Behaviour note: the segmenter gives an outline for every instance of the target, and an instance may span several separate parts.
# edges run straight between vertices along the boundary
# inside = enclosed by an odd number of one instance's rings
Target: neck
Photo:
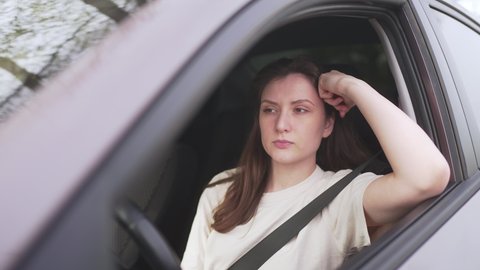
[[[280,164],[273,161],[272,162],[270,173],[266,189],[265,192],[272,192],[281,190],[295,185],[301,182],[305,179],[312,174],[316,167],[315,161],[311,162],[305,162],[298,164]]]

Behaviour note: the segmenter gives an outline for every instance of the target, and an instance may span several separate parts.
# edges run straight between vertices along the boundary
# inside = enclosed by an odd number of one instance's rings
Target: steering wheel
[[[115,211],[115,217],[117,221],[137,244],[140,251],[140,253],[150,266],[152,269],[181,270],[179,259],[169,246],[165,239],[152,223],[135,204],[129,201],[124,201],[117,204]]]

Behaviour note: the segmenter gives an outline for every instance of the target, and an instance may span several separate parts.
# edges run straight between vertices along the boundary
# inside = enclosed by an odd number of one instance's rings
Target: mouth
[[[289,146],[293,144],[293,142],[286,140],[275,140],[274,142],[273,140],[273,144],[278,148],[281,149],[285,149],[289,147]]]

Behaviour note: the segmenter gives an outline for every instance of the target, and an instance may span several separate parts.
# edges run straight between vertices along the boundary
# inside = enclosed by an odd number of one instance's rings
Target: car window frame
[[[362,3],[354,4],[318,6],[321,3],[299,2],[294,4],[287,1],[283,3],[263,1],[253,3],[241,12],[243,16],[238,16],[231,20],[231,24],[224,26],[221,32],[193,59],[191,63],[170,86],[167,92],[176,97],[181,90],[193,87],[201,88],[201,91],[207,94],[213,91],[215,85],[240,58],[254,43],[267,33],[275,28],[293,21],[310,16],[333,15],[341,15],[370,16],[381,18],[384,25],[391,13],[391,9],[369,6]],[[420,215],[417,211],[412,218],[407,220],[400,229],[396,231],[383,241],[371,248],[369,253],[362,252],[356,257],[361,259],[352,260],[354,266],[367,269],[373,265],[384,265],[398,266],[426,240],[445,220],[441,220],[434,226],[422,232],[423,237],[418,237],[419,230],[408,230],[411,226],[411,221]],[[427,103],[427,96],[417,94],[423,92],[423,85],[418,83],[420,76],[413,64],[413,57],[409,51],[402,52],[408,55],[409,60],[402,60],[401,67],[402,71],[406,76],[406,82],[409,89],[417,89],[410,94],[422,105],[416,104],[416,117],[422,120],[423,128],[427,130],[441,146],[449,144],[445,142],[438,142],[443,138],[431,133],[435,130],[431,126],[435,124],[445,125],[444,120],[438,111],[434,116],[427,112],[427,106],[421,103]],[[229,48],[228,58],[223,59],[223,63],[213,63],[207,59],[212,59],[221,51],[226,52],[225,48]],[[425,217],[422,222],[415,221],[417,229],[431,223],[431,219]],[[405,1],[397,1],[389,7],[399,12]],[[226,72],[211,74],[212,66],[219,65]],[[206,78],[211,82],[207,85],[198,85],[198,80]],[[167,112],[159,108],[153,108],[157,117]],[[430,202],[421,210],[422,214],[434,204]],[[436,103],[438,96],[431,94],[429,101]],[[148,116],[152,124],[157,123],[153,114]],[[396,39],[405,39],[398,33],[393,35]],[[413,235],[417,236],[417,241],[411,241]],[[401,50],[401,46],[396,45],[394,50]],[[166,99],[161,102],[166,104],[170,103]],[[389,22],[397,25],[400,22]],[[247,23],[245,16],[250,18]],[[257,18],[262,24],[252,18]],[[424,111],[418,110],[419,106]],[[437,212],[431,212],[434,216]],[[433,107],[438,109],[439,105]],[[393,37],[390,32],[389,37]]]
[[[181,97],[182,89],[190,89],[195,86],[198,92],[202,92],[206,95],[211,94],[216,85],[256,41],[275,28],[293,21],[310,16],[335,15],[371,16],[379,19],[387,31],[387,35],[395,40],[400,39],[406,42],[403,33],[391,33],[392,25],[385,27],[386,24],[400,24],[395,19],[391,21],[391,16],[395,17],[396,12],[402,12],[402,5],[405,1],[395,1],[389,8],[370,6],[362,3],[352,4],[319,5],[321,3],[312,3],[307,1],[295,3],[288,1],[262,1],[253,3],[246,8],[227,25],[192,59],[191,63],[172,83],[168,88],[165,98],[151,108],[151,114],[147,115],[143,124],[148,125],[158,125],[157,118],[169,111],[164,109],[175,100]],[[381,242],[370,248],[368,252],[362,252],[356,258],[351,260],[351,264],[358,268],[368,269],[374,265],[389,265],[393,267],[398,266],[441,226],[446,219],[432,219],[436,225],[421,232],[422,236],[418,236],[418,228],[433,223],[429,217],[439,212],[431,211],[429,216],[424,213],[436,203],[430,202],[419,211],[413,213],[411,218],[406,220],[400,227]],[[445,121],[440,112],[430,113],[426,104],[437,103],[438,99],[438,93],[429,96],[423,95],[425,86],[419,83],[421,76],[417,69],[410,51],[399,52],[402,46],[396,45],[393,50],[399,55],[408,55],[408,60],[399,58],[398,59],[408,87],[412,92],[410,93],[414,102],[416,115],[425,130],[443,147],[450,144],[440,140],[448,140],[447,136],[437,134],[431,125],[441,125],[440,130],[446,130]],[[211,59],[218,55],[218,51],[229,52],[227,58],[212,63]],[[171,131],[172,136],[181,130],[182,124],[178,123],[175,130]],[[415,226],[411,226],[411,221],[422,215],[422,222],[415,220]],[[199,85],[198,81],[208,80],[208,84]],[[223,70],[224,72],[212,72],[214,70]],[[436,104],[433,108],[437,109],[441,106]],[[414,234],[417,241],[411,241]],[[450,148],[442,150],[449,153]]]

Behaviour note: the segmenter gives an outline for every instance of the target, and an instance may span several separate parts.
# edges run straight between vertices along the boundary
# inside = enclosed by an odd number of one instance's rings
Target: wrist
[[[351,99],[355,104],[359,98],[361,98],[369,93],[374,92],[376,92],[369,84],[362,80],[354,78],[350,84],[345,89],[345,96],[346,96]]]

